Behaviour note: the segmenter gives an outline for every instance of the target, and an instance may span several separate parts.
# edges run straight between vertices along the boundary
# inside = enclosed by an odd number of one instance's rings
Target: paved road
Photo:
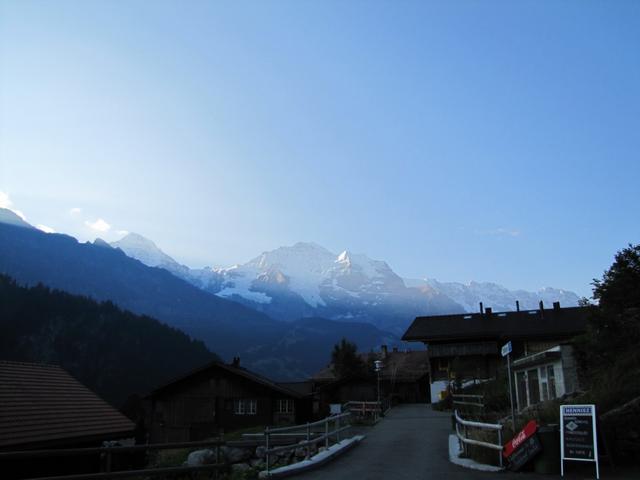
[[[402,405],[391,410],[387,416],[367,432],[365,440],[353,449],[317,470],[295,475],[295,480],[410,480],[417,479],[474,480],[478,479],[487,480],[495,478],[502,480],[547,480],[561,476],[509,473],[492,473],[475,471],[451,464],[448,458],[448,436],[451,432],[450,414],[431,410],[430,406],[422,405]],[[591,475],[569,476],[569,478],[595,478]]]

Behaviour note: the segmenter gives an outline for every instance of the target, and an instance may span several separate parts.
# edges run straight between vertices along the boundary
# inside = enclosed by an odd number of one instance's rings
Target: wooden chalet
[[[193,441],[213,437],[221,433],[257,426],[297,424],[308,421],[311,417],[311,400],[303,393],[276,383],[266,378],[240,367],[238,358],[231,364],[212,362],[156,389],[148,395],[150,413],[147,425],[152,443],[162,442]]]
[[[390,353],[384,344],[379,352],[371,352],[360,356],[365,363],[371,363],[376,360],[381,360],[383,367],[380,373],[380,397],[388,399],[393,403],[425,403],[429,401],[429,360],[427,351],[400,351],[395,346]],[[335,403],[343,404],[349,401],[377,401],[377,376],[373,370],[362,376],[340,379],[335,376],[331,364],[315,374],[312,378],[314,385],[315,395],[320,413],[327,412],[330,404]]]
[[[61,368],[57,366],[9,361],[0,361],[0,452],[47,449],[90,447],[101,446],[104,441],[130,439],[134,436],[135,424]],[[84,456],[72,458],[65,457],[0,460],[0,477],[7,478],[20,478],[54,474],[96,472],[99,466],[97,458]]]
[[[553,308],[545,309],[541,301],[540,308],[535,310],[502,312],[496,313],[489,308],[478,313],[417,317],[401,339],[408,341],[418,341],[424,343],[427,347],[431,373],[431,391],[432,401],[438,401],[440,393],[444,391],[451,380],[455,379],[461,381],[486,379],[494,377],[504,362],[500,352],[502,345],[511,340],[513,349],[512,358],[526,357],[549,349],[567,341],[586,330],[589,309],[585,307],[561,308],[558,302],[554,303]]]

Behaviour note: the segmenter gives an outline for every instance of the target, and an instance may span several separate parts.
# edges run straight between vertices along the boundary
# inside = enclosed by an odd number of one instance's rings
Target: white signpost
[[[599,479],[599,466],[596,429],[596,408],[594,404],[588,405],[560,405],[561,447],[561,475],[564,476],[564,460],[578,461],[595,462],[596,472],[596,478]]]
[[[509,389],[511,408],[512,431],[515,435],[515,417],[513,397],[512,380],[511,370],[510,365],[510,354],[512,351],[512,344],[510,340],[504,345],[502,346],[501,351],[502,357],[507,357],[508,374],[509,382]]]

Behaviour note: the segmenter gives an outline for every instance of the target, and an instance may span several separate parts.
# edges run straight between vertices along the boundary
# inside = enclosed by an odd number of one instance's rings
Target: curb
[[[275,469],[270,471],[268,477],[266,471],[261,471],[258,478],[282,478],[311,470],[320,467],[342,454],[350,450],[361,442],[366,437],[363,435],[358,435],[351,438],[343,440],[326,450],[315,455],[309,459],[289,465]]]

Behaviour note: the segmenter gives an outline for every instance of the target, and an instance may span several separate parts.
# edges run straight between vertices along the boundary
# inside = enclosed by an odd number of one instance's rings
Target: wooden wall
[[[215,367],[194,375],[167,388],[152,398],[151,414],[149,429],[152,442],[192,441],[216,436],[222,431],[227,432],[257,426],[300,423],[307,420],[309,403],[219,368]],[[256,404],[255,414],[239,414],[235,412],[235,402],[239,400],[243,401],[254,400]],[[294,413],[278,414],[276,411],[278,399],[290,399],[294,401]]]

